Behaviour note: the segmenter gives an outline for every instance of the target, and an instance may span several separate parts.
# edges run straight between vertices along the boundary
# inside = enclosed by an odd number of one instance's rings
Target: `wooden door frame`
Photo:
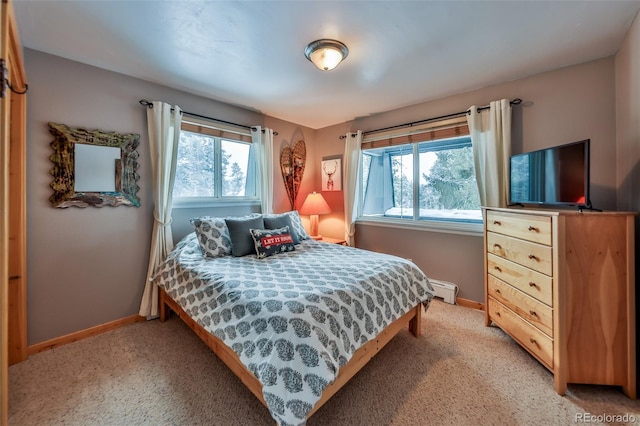
[[[8,270],[9,274],[8,291],[8,357],[9,365],[23,361],[27,359],[26,275],[26,121],[26,94],[16,94],[7,89],[7,96],[10,100],[10,126],[9,189],[9,223]],[[26,79],[23,65],[22,50],[20,45],[12,6],[9,6],[9,49],[7,63],[9,78],[14,89],[21,91],[26,89]]]
[[[26,310],[26,96],[7,89],[4,96],[0,101],[0,274],[0,426],[5,426],[8,422],[8,365],[26,359],[27,355]],[[26,78],[23,65],[22,51],[17,31],[11,0],[1,0],[0,5],[0,58],[4,59],[7,69],[7,76],[13,87],[19,90],[26,89]]]
[[[8,264],[9,216],[8,212],[9,204],[9,143],[10,138],[9,113],[9,100],[0,98],[0,167],[1,171],[0,180],[0,214],[2,218],[0,222],[0,425],[5,426],[8,422],[8,289]],[[5,57],[8,50],[8,4],[7,0],[3,0],[0,4],[0,56]]]

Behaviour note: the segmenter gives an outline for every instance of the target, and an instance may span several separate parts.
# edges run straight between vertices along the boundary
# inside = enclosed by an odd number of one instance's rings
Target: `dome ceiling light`
[[[328,71],[333,69],[348,56],[348,50],[347,46],[337,40],[327,39],[322,39],[311,42],[307,45],[304,52],[307,59],[313,63],[319,70]]]

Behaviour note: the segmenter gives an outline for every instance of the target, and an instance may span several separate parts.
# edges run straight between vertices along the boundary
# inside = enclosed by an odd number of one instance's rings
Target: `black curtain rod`
[[[396,128],[409,127],[419,124],[427,123],[433,121],[437,121],[450,118],[453,118],[465,115],[470,114],[470,110],[467,110],[459,112],[445,115],[422,120],[412,122],[403,124],[386,127],[369,131],[363,132],[363,135],[368,134],[375,133]],[[518,105],[522,103],[522,99],[518,98],[510,101],[510,105]],[[489,106],[477,107],[477,112],[491,108]],[[346,135],[342,135],[338,138],[345,139]],[[352,133],[352,137],[355,137],[356,134]]]
[[[205,116],[185,111],[181,111],[183,115],[187,115],[198,118],[204,119],[235,126],[244,128],[249,129],[255,131],[256,127],[239,124],[223,120]],[[143,99],[138,102],[145,107],[152,109],[153,107],[153,103]],[[278,132],[274,131],[273,134],[278,136]],[[264,129],[261,131],[264,132]],[[173,107],[172,110],[173,112]]]

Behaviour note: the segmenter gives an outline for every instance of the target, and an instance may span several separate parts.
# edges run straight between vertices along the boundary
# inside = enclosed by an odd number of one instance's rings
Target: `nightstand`
[[[330,243],[342,245],[346,245],[346,241],[343,239],[334,238],[326,237],[323,236],[321,240],[317,240],[317,241]]]

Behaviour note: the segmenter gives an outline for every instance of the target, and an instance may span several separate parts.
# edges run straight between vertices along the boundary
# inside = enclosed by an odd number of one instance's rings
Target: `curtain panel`
[[[355,246],[355,226],[358,215],[358,206],[361,195],[361,169],[360,165],[362,148],[362,130],[355,133],[347,133],[345,142],[344,163],[343,169],[344,186],[343,190],[344,202],[345,226],[345,240],[349,246]]]
[[[509,165],[511,150],[511,106],[509,100],[504,99],[491,102],[489,108],[478,111],[478,106],[470,106],[470,113],[467,118],[472,143],[475,171],[480,197],[481,206],[490,207],[506,207],[509,199]]]
[[[261,209],[262,213],[268,214],[273,212],[273,192],[274,188],[273,167],[273,130],[268,128],[262,128],[258,125],[251,128],[252,148],[255,152],[258,166],[258,176],[260,180],[259,191],[261,202]]]
[[[154,221],[152,233],[150,256],[145,287],[140,307],[139,314],[150,319],[158,316],[158,303],[159,299],[158,288],[151,281],[156,268],[164,259],[173,247],[173,241],[171,229],[172,195],[175,177],[177,152],[181,125],[181,108],[161,102],[152,102],[153,107],[147,109],[148,134],[153,184],[153,195],[154,207],[153,211]]]

